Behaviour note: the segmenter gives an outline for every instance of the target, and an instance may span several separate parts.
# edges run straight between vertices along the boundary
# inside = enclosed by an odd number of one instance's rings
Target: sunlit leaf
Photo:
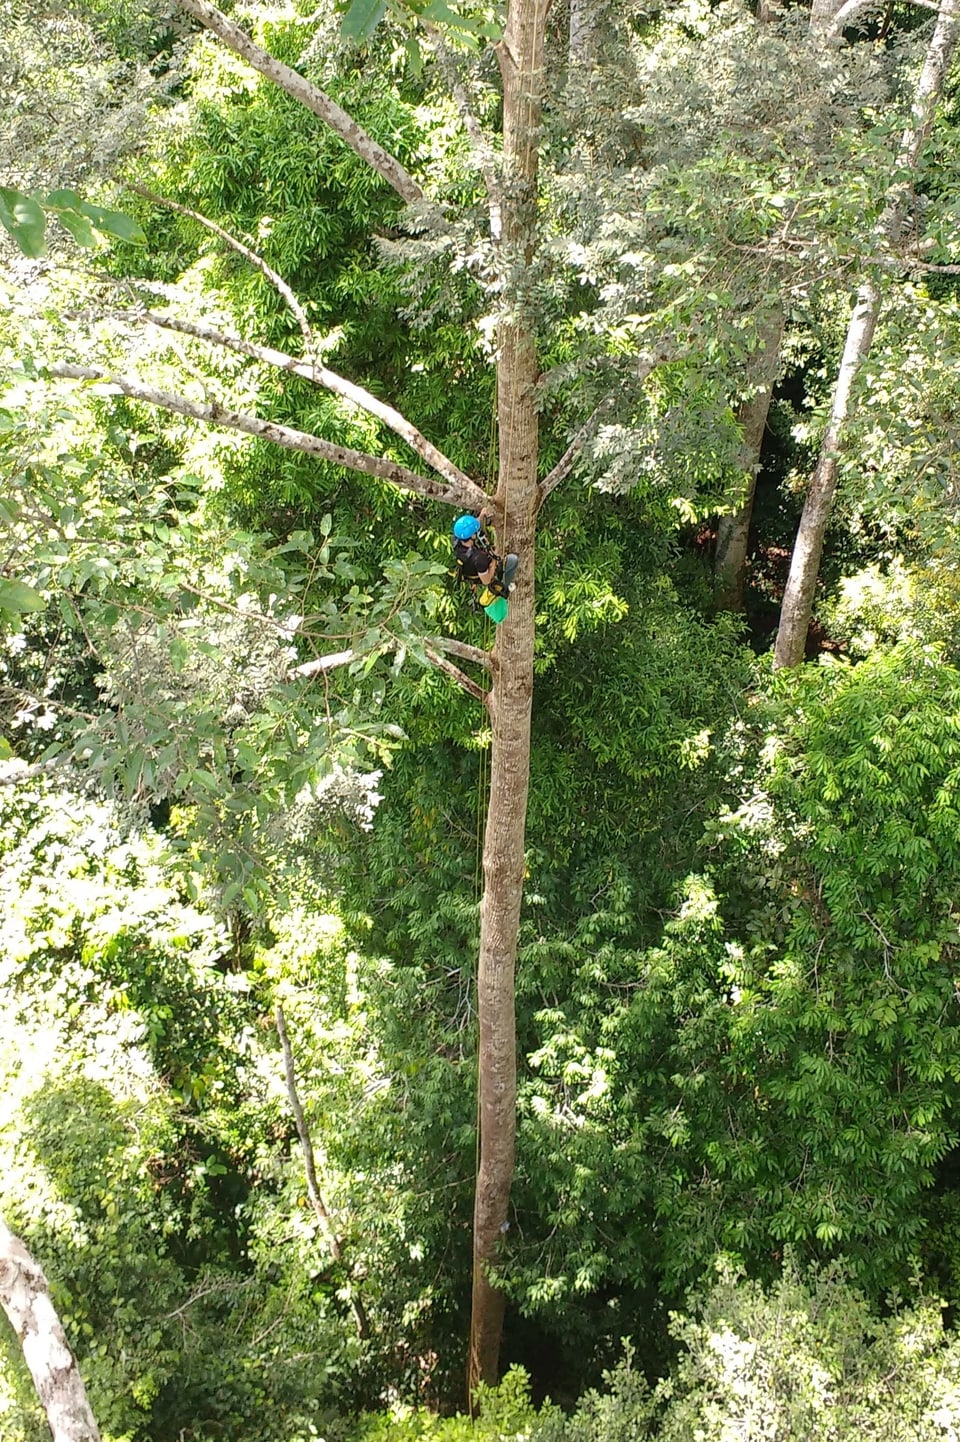
[[[36,612],[45,609],[46,602],[40,593],[26,583],[0,578],[0,610],[16,613]]]
[[[45,217],[42,209],[37,202],[17,191],[0,186],[0,222],[7,230],[24,255],[32,259],[38,258],[45,253],[44,233],[45,229]]]
[[[386,11],[385,0],[353,0],[343,17],[341,24],[341,34],[343,38],[359,41],[367,38],[373,33]]]

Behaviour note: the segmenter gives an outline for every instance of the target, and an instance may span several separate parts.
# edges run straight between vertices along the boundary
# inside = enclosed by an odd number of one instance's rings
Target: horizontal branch
[[[352,648],[344,651],[329,654],[298,665],[289,672],[289,676],[308,679],[314,676],[350,663],[356,659],[358,654]]]
[[[845,2],[822,29],[823,37],[830,40],[838,39],[844,30],[865,19],[870,15],[879,13],[884,7],[884,0],[845,0]],[[908,0],[916,7],[936,11],[940,10],[940,5],[934,0]]]
[[[299,359],[279,350],[199,324],[146,310],[125,313],[124,318],[134,321],[142,320],[159,328],[172,330],[239,353],[322,386],[350,402],[382,422],[409,445],[424,461],[453,485],[462,488],[462,505],[475,510],[488,502],[485,493],[396,409],[380,400],[364,388],[349,381],[317,362]]]
[[[443,637],[431,637],[427,639],[427,644],[438,651],[456,656],[460,659],[479,665],[488,671],[492,670],[492,660],[490,652],[481,649],[453,638]]]
[[[316,85],[257,45],[244,30],[206,0],[179,0],[180,5],[205,28],[218,36],[228,48],[277,85],[325,123],[362,159],[381,175],[408,204],[419,204],[426,200],[423,190],[395,157],[385,150],[349,115]]]
[[[45,761],[32,764],[24,763],[3,762],[0,771],[0,786],[9,786],[22,784],[43,775],[48,774],[67,765],[69,761],[64,757],[55,757]]]
[[[443,486],[397,463],[329,442],[317,436],[247,414],[233,411],[218,402],[202,403],[192,401],[176,393],[164,391],[130,378],[112,375],[103,370],[61,362],[49,366],[49,374],[54,377],[98,382],[114,387],[123,394],[181,415],[253,436],[389,482],[406,491],[459,508],[469,507],[474,504],[475,486],[468,492],[462,487]]]
[[[454,654],[459,654],[490,669],[491,664],[489,655],[465,644],[442,638],[434,638],[423,648],[432,665],[442,671],[475,699],[486,705],[489,695],[462,671],[445,658],[436,648],[442,647]],[[293,668],[288,675],[298,678],[307,679],[351,663],[362,654],[350,649],[316,658]]]

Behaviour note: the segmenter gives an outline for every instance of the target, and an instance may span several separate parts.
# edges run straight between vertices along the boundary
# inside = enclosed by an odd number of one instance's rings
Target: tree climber
[[[510,552],[503,561],[496,553],[492,533],[488,535],[483,523],[491,517],[489,511],[481,510],[478,517],[470,514],[458,517],[453,526],[453,548],[460,578],[472,587],[476,596],[478,587],[483,587],[494,596],[506,597],[513,588],[513,578],[519,562],[518,556]]]

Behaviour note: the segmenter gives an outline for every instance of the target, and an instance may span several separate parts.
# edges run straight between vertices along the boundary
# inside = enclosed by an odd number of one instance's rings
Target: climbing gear
[[[453,536],[461,542],[476,537],[482,529],[481,523],[474,515],[461,515],[453,524]]]

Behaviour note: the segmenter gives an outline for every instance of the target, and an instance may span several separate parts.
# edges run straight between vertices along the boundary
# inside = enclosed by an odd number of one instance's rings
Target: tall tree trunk
[[[800,520],[781,611],[774,656],[774,667],[793,667],[803,661],[825,535],[836,491],[838,458],[855,380],[870,350],[880,305],[880,286],[877,278],[870,277],[861,284],[851,318],[833,397],[830,416]],[[877,229],[880,246],[895,247],[900,237],[911,180],[932,122],[960,30],[959,0],[943,0],[914,98],[912,123],[904,133],[895,169],[899,177],[890,193]]]
[[[24,1357],[48,1420],[53,1442],[100,1442],[100,1434],[87,1398],[82,1378],[51,1299],[45,1274],[19,1238],[0,1220],[0,1303],[21,1343]]]
[[[718,609],[736,611],[743,610],[743,591],[749,535],[761,449],[774,385],[779,367],[784,320],[782,309],[778,309],[762,327],[762,349],[758,355],[753,377],[754,393],[739,406],[738,415],[742,436],[739,464],[748,477],[738,509],[719,517],[714,567],[715,577],[715,601]]]
[[[572,70],[586,71],[591,67],[595,58],[596,42],[596,8],[597,0],[569,0],[568,57],[568,64]]]
[[[515,966],[524,870],[524,843],[530,755],[530,722],[533,690],[535,526],[538,503],[538,423],[534,391],[538,375],[534,314],[526,289],[526,276],[535,251],[538,153],[542,105],[545,25],[550,0],[511,0],[503,42],[498,48],[504,95],[503,267],[512,284],[499,337],[498,400],[500,459],[497,496],[507,545],[523,558],[508,618],[498,632],[490,708],[492,724],[491,784],[483,854],[484,881],[478,975],[479,1047],[479,1165],[475,1196],[472,1307],[467,1374],[468,1396],[479,1382],[497,1381],[505,1299],[490,1277],[507,1225],[515,1156],[516,1094]]]

